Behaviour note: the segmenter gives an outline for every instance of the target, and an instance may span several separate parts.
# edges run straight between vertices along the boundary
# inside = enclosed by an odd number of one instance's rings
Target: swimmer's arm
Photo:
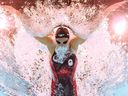
[[[87,38],[91,35],[89,34],[94,33],[92,32],[83,34],[84,33],[78,33],[74,31],[72,31],[72,32],[75,37],[74,39],[78,40],[80,44],[81,43],[82,43],[87,40]]]
[[[23,13],[20,17],[22,24],[26,32],[28,33],[41,43],[46,45],[51,54],[55,51],[54,50],[55,46],[53,41],[50,36],[52,35],[52,31],[51,30],[47,30],[45,33],[42,31],[46,31],[41,29],[44,29],[39,25],[40,26],[36,26],[39,24],[35,24],[37,23],[33,21],[29,18],[31,17],[28,17],[24,14]]]
[[[45,44],[46,45],[54,43],[53,42],[53,41],[50,37],[47,36],[43,37],[33,37],[41,43]]]
[[[79,37],[76,37],[72,39],[70,43],[72,50],[73,48],[76,52],[77,50],[79,45],[85,42],[85,40]]]
[[[44,37],[33,37],[41,43],[46,45],[50,53],[53,54],[55,49],[55,45],[52,39],[48,36]]]
[[[76,52],[78,48],[78,46],[86,41],[86,38],[82,38],[80,35],[73,31],[72,30],[74,37],[71,39],[70,44],[71,48],[75,50]]]

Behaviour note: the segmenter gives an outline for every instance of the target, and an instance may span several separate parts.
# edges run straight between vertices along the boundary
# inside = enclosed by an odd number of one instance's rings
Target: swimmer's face
[[[68,43],[69,37],[69,33],[67,28],[61,27],[57,29],[56,33],[55,37],[56,35],[56,42],[59,46],[63,45],[67,45]]]
[[[68,43],[68,39],[70,38],[56,38],[56,43],[59,45],[66,45]]]

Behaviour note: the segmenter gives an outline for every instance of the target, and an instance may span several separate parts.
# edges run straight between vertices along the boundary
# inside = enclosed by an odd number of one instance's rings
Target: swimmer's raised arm
[[[78,37],[75,33],[75,37],[71,40],[70,44],[72,49],[75,49],[73,50],[77,51],[79,45],[85,42],[85,39],[80,38],[79,34]]]
[[[31,35],[37,40],[41,43],[46,45],[48,48],[51,54],[53,53],[54,49],[55,48],[54,43],[51,37],[50,37],[52,34],[52,28],[50,27],[49,29],[49,26],[45,27],[42,25],[32,20],[30,19],[32,18],[25,16],[23,13],[22,17],[23,15],[22,19],[20,16],[22,24],[25,29],[25,31]]]

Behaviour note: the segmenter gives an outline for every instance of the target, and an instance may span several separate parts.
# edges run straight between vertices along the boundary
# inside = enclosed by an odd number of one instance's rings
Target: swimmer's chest
[[[76,58],[75,54],[68,55],[64,61],[62,62],[64,63],[60,63],[55,60],[56,56],[55,58],[56,54],[55,52],[52,57],[52,59],[53,65],[56,71],[58,71],[62,69],[62,68],[66,68],[70,70],[73,70],[75,64],[75,60]]]

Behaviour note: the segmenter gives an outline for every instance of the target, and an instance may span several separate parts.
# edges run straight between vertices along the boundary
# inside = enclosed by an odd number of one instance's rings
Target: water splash
[[[107,20],[101,20],[99,27],[97,27],[95,31],[93,30],[97,26],[91,26],[92,24],[96,25],[96,22],[86,21],[85,17],[81,17],[84,12],[83,7],[80,4],[78,10],[75,11],[73,6],[69,7],[66,9],[61,9],[57,10],[51,6],[47,7],[44,7],[38,3],[39,5],[35,11],[33,7],[31,10],[25,9],[25,12],[34,20],[36,20],[35,26],[32,27],[37,27],[35,31],[41,31],[45,34],[57,25],[61,23],[71,26],[71,28],[80,34],[84,34],[83,30],[87,29],[87,33],[90,32],[94,31],[91,35],[89,37],[85,43],[79,46],[77,53],[78,60],[78,64],[76,72],[76,77],[78,88],[78,96],[109,96],[114,96],[113,94],[117,94],[116,96],[120,96],[115,92],[121,90],[119,85],[128,80],[128,55],[123,49],[121,45],[117,44],[111,42],[110,37],[107,30]],[[49,62],[48,51],[45,45],[41,44],[26,32],[31,30],[25,30],[19,21],[15,21],[17,25],[18,30],[14,36],[14,46],[10,43],[10,39],[8,36],[3,34],[10,32],[7,30],[1,30],[0,37],[0,62],[1,66],[0,71],[0,96],[8,95],[12,96],[16,95],[20,96],[50,96],[51,91],[51,79],[52,75]],[[38,29],[38,25],[43,27]],[[44,21],[42,25],[40,25],[42,21]],[[70,16],[69,13],[73,13]],[[32,25],[35,22],[33,21]],[[83,11],[79,10],[82,9]],[[78,14],[79,11],[81,12]],[[50,16],[51,13],[51,18]],[[57,20],[56,18],[57,15]]]

